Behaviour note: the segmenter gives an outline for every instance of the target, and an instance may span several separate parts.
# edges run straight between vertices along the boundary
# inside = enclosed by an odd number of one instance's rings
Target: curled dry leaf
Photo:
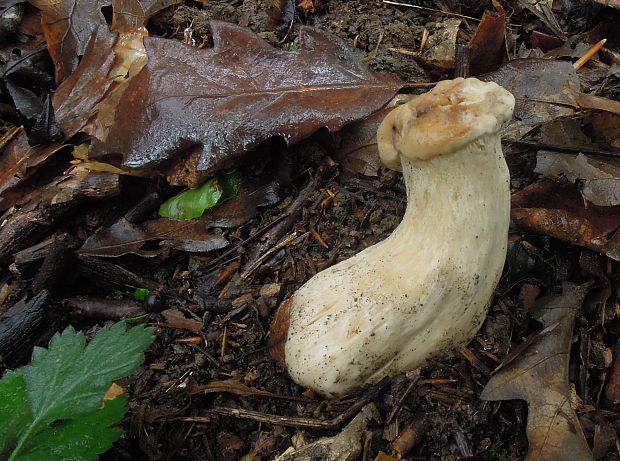
[[[393,75],[370,72],[360,60],[359,55],[338,39],[307,27],[302,28],[299,36],[301,51],[291,52],[274,49],[247,29],[214,20],[211,24],[214,46],[210,49],[197,49],[178,42],[157,37],[143,38],[148,61],[142,70],[129,82],[117,109],[115,119],[105,140],[95,137],[90,157],[118,154],[123,155],[123,166],[133,168],[151,168],[173,158],[192,146],[202,145],[202,152],[196,168],[200,171],[213,171],[230,165],[246,151],[271,137],[282,137],[289,143],[297,142],[322,127],[335,130],[350,122],[364,118],[384,106],[401,86],[401,82]]]
[[[172,248],[183,251],[194,252],[208,252],[226,247],[229,243],[225,238],[210,231],[214,227],[232,228],[243,224],[256,215],[257,208],[275,204],[280,199],[277,195],[278,183],[269,181],[251,184],[231,200],[217,207],[198,220],[185,221],[164,219],[147,220],[141,223],[135,223],[123,218],[110,226],[102,229],[86,240],[79,253],[83,255],[106,257],[116,257],[131,253],[146,257],[156,257],[165,248]],[[145,248],[149,243],[158,240],[160,247],[156,249]]]
[[[529,445],[526,461],[572,460],[577,461],[589,461],[593,460],[578,419],[571,405],[570,390],[568,377],[569,354],[572,341],[574,318],[587,292],[587,287],[565,283],[562,296],[548,296],[539,301],[533,314],[546,328],[558,322],[558,326],[525,351],[523,355],[502,369],[490,379],[481,395],[482,400],[506,400],[521,399],[527,401],[528,409],[527,434]]]
[[[497,0],[493,0],[493,5],[496,11],[493,13],[486,11],[468,44],[470,51],[470,67],[471,75],[477,75],[495,70],[500,66],[505,52],[505,30],[506,24],[505,17],[506,15],[504,10]]]

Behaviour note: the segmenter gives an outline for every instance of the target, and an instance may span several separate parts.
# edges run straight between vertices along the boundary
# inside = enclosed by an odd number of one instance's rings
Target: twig
[[[336,429],[354,416],[368,403],[375,398],[378,393],[388,382],[390,378],[385,378],[368,390],[364,396],[340,415],[330,420],[320,420],[309,418],[281,416],[237,408],[218,407],[207,410],[208,414],[212,415],[231,416],[244,419],[248,419],[265,423],[277,425],[314,428],[329,429]],[[175,418],[177,420],[201,424],[211,422],[210,416],[195,416],[193,417],[185,417]]]
[[[602,39],[585,52],[583,56],[576,61],[573,65],[574,69],[577,70],[581,68],[585,64],[597,53],[600,51],[607,41],[607,39]]]
[[[388,426],[399,413],[405,400],[410,393],[417,384],[420,378],[419,369],[417,372],[411,380],[411,381],[405,390],[395,403],[393,408],[385,422],[384,425]]]
[[[256,239],[261,236],[280,222],[284,220],[289,214],[285,212],[280,216],[273,221],[269,223],[259,230],[254,234],[242,241],[229,250],[226,251],[212,261],[207,266],[203,271],[203,273],[208,272],[215,268],[220,261],[230,255],[238,251],[239,248],[248,243]]]
[[[412,8],[422,10],[438,13],[459,17],[468,19],[480,22],[480,19],[456,13],[448,12],[437,9],[415,5],[399,2],[387,0],[383,0],[382,3],[387,4]]]
[[[567,153],[580,154],[578,153],[612,157],[620,157],[620,152],[605,151],[601,150],[584,148],[578,148],[568,147],[534,141],[521,140],[503,139],[502,142],[508,144],[520,146],[531,147],[543,150],[556,151],[562,153]]]

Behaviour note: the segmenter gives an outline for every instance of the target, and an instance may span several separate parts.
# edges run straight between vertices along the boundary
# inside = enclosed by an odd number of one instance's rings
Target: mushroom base
[[[509,177],[498,134],[483,135],[455,152],[425,160],[402,160],[402,168],[408,196],[408,206],[402,222],[387,239],[315,275],[287,301],[287,315],[278,315],[272,327],[272,345],[286,337],[284,353],[286,367],[293,381],[327,395],[342,394],[421,365],[432,356],[468,342],[483,322],[488,304],[501,274],[505,258],[510,206]]]

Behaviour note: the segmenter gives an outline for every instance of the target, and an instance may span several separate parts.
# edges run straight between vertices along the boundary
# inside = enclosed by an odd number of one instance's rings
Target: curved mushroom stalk
[[[509,174],[501,149],[499,130],[512,114],[514,97],[495,83],[484,83],[474,79],[458,79],[439,83],[435,89],[392,111],[379,128],[378,139],[382,160],[389,167],[402,169],[409,202],[402,222],[387,239],[334,266],[315,275],[286,301],[277,313],[271,332],[271,355],[282,360],[294,381],[328,395],[341,394],[421,365],[431,356],[468,342],[476,332],[486,316],[486,308],[501,274],[505,256],[510,207]]]

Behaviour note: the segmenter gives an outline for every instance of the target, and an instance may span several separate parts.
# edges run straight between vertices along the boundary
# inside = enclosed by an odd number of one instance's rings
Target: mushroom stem
[[[423,97],[410,106],[397,108],[383,122],[378,135],[382,158],[389,167],[401,166],[409,203],[402,221],[387,239],[334,266],[317,274],[298,290],[275,317],[272,336],[286,335],[285,354],[286,368],[294,381],[328,395],[345,393],[361,386],[421,365],[433,355],[458,346],[470,340],[485,318],[487,305],[501,274],[505,256],[510,208],[509,173],[501,149],[499,128],[512,112],[513,97],[495,84],[486,84],[473,79],[458,79],[430,94],[430,112]],[[435,126],[437,115],[452,120],[459,136],[448,138],[437,137],[424,134],[425,123]],[[488,97],[500,105],[490,117],[483,108]],[[465,93],[448,94],[450,102],[443,101],[447,86]],[[471,113],[485,117],[482,124]]]

